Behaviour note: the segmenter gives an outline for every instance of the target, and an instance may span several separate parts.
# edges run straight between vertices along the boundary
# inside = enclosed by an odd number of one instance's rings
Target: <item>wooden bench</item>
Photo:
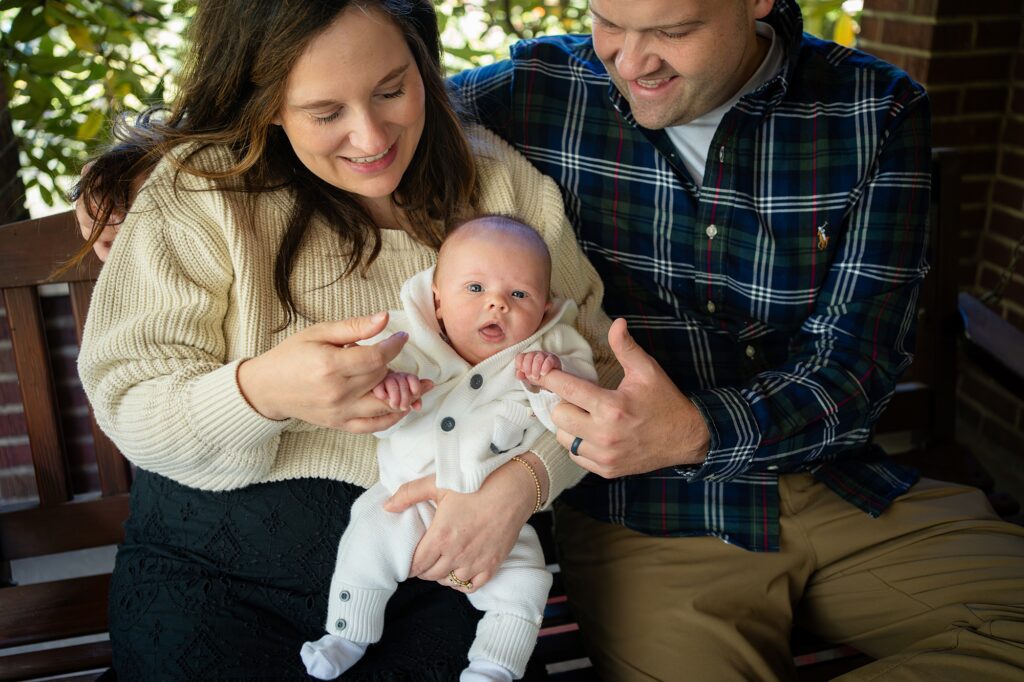
[[[117,544],[123,538],[122,524],[128,513],[129,465],[92,421],[92,434],[101,491],[94,494],[73,494],[52,358],[49,353],[38,285],[46,283],[56,264],[66,260],[82,243],[71,212],[0,226],[0,279],[39,502],[0,510],[0,576],[6,586],[0,588],[0,680],[16,680],[103,668],[110,664],[110,647],[107,641],[60,645],[61,640],[106,633],[109,574],[75,577],[36,584],[10,585],[12,561]],[[67,284],[79,340],[99,263],[91,257],[86,266],[53,280]],[[19,651],[27,645],[54,645],[44,650]]]

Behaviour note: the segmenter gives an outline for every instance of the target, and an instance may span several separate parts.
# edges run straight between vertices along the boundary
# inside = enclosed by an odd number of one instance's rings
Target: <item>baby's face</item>
[[[437,318],[441,321],[452,347],[468,362],[474,365],[496,353],[529,337],[540,327],[548,309],[549,271],[545,257],[537,246],[516,235],[493,230],[480,233],[458,234],[446,246],[435,276],[434,293]]]

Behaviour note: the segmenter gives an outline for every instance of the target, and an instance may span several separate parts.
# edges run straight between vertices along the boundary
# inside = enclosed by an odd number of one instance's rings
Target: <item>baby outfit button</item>
[[[441,422],[440,426],[443,431],[448,432],[455,428],[455,420],[450,417],[445,417]]]
[[[345,629],[347,625],[346,621],[343,619],[338,619],[335,624],[336,629],[341,630]]]
[[[482,385],[483,381],[483,377],[479,374],[474,374],[470,380],[470,387],[473,389],[479,389]]]
[[[349,601],[350,597],[350,593],[347,591],[342,591],[339,595],[340,600],[344,602],[345,601]]]

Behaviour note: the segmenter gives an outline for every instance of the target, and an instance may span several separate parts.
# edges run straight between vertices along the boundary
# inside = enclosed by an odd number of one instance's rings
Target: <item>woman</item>
[[[111,636],[119,679],[302,678],[299,645],[320,635],[335,549],[355,497],[376,479],[373,432],[401,419],[371,393],[406,338],[397,334],[373,346],[355,345],[383,329],[388,308],[397,308],[400,282],[433,263],[447,225],[472,212],[514,213],[541,230],[553,254],[553,290],[581,305],[579,329],[594,347],[598,366],[610,375],[599,280],[576,246],[555,187],[495,137],[476,127],[464,133],[448,102],[441,77],[436,22],[430,0],[320,1],[232,0],[199,4],[179,95],[166,123],[149,122],[131,131],[124,158],[160,159],[134,199],[94,293],[79,361],[81,377],[101,425],[137,467],[125,543],[119,550],[111,591]],[[385,639],[370,650],[345,679],[452,679],[464,668],[476,618],[447,577],[454,573],[479,587],[490,579],[535,506],[536,485],[526,468],[511,462],[495,471],[474,495],[434,490],[438,514],[414,555],[411,574],[426,580],[405,582],[388,606]],[[538,474],[546,502],[582,475],[550,435],[524,456]],[[131,185],[102,158],[82,178],[88,197],[111,195]],[[407,505],[431,490],[428,481],[396,495]]]

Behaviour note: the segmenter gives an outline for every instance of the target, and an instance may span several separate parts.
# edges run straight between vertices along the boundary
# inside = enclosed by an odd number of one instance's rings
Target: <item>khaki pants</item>
[[[844,680],[1024,680],[1024,528],[998,520],[980,490],[924,478],[878,519],[872,519],[805,474],[792,474],[780,478],[781,552],[753,553],[709,537],[657,538],[593,520],[563,504],[557,511],[555,525],[566,589],[595,667],[607,682],[642,680],[756,680],[793,679],[795,675],[788,644],[793,621],[831,642],[846,642],[878,660],[846,676]]]

